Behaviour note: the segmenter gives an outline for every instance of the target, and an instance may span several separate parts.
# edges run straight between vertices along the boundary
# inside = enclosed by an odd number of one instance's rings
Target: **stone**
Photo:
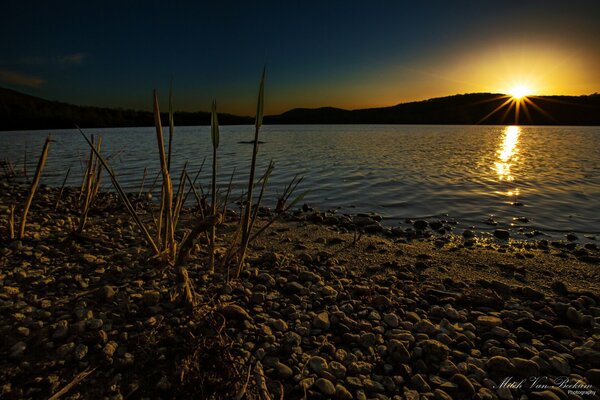
[[[293,376],[293,371],[290,367],[285,364],[280,362],[276,362],[274,366],[278,376],[285,379],[290,377]]]
[[[142,299],[145,305],[150,306],[155,306],[159,304],[161,295],[159,294],[161,293],[156,290],[145,290],[142,295]]]
[[[534,400],[561,400],[559,396],[549,390],[545,390],[543,391],[531,392],[529,395],[529,399]]]
[[[529,377],[539,376],[540,370],[539,366],[533,361],[517,357],[512,359],[515,369],[515,374],[519,376],[528,378]]]
[[[421,393],[426,392],[431,392],[431,388],[421,374],[416,374],[411,377],[411,382],[414,387]]]
[[[314,384],[320,392],[328,396],[332,396],[336,394],[336,389],[332,382],[330,380],[323,378],[318,378]]]
[[[329,329],[330,325],[329,313],[325,311],[322,312],[317,314],[313,319],[312,324],[313,328],[318,329],[325,330]]]
[[[309,271],[301,271],[298,276],[298,280],[303,283],[308,282],[317,282],[321,281],[322,278],[317,274],[313,272]]]
[[[366,348],[373,347],[376,343],[376,338],[374,334],[369,332],[370,333],[363,333],[359,338],[359,344]]]
[[[103,354],[104,353],[106,357],[112,357],[118,347],[118,344],[114,341],[110,341],[104,346],[103,350]]]
[[[88,348],[87,346],[83,344],[79,344],[74,350],[73,355],[76,360],[81,360],[86,356],[88,352]]]
[[[284,320],[280,319],[275,319],[270,321],[270,325],[277,331],[282,332],[284,332],[288,330],[288,326],[286,322]]]
[[[299,294],[300,293],[304,290],[304,286],[301,284],[295,281],[291,281],[293,282],[287,282],[286,285],[286,289],[293,293]]]
[[[346,375],[347,370],[345,366],[341,363],[337,361],[331,361],[329,364],[329,371],[338,379],[343,379]]]
[[[314,372],[318,374],[322,371],[327,369],[328,367],[327,361],[323,358],[318,356],[314,356],[309,359],[308,363],[310,367]]]
[[[385,387],[380,383],[371,379],[367,379],[369,378],[363,380],[363,384],[365,389],[370,392],[375,393],[384,393],[385,391]]]
[[[27,347],[26,343],[22,341],[20,341],[11,346],[11,347],[8,352],[10,358],[15,359],[20,359],[23,355]]]
[[[571,306],[566,311],[566,317],[569,322],[576,324],[581,324],[582,321],[582,317],[580,313],[575,308]]]
[[[554,356],[550,357],[549,362],[554,369],[564,376],[568,376],[570,374],[571,370],[570,366],[567,360],[566,361],[563,357],[557,356]]]
[[[335,395],[337,399],[342,400],[352,400],[353,398],[352,394],[342,385],[338,383],[335,387],[336,392]]]
[[[100,329],[103,325],[103,320],[101,319],[91,319],[86,321],[86,325],[88,329],[92,330],[96,330]]]
[[[418,343],[418,346],[423,349],[423,354],[426,360],[432,361],[438,363],[447,359],[449,352],[449,348],[444,344],[436,340],[430,339]]]
[[[52,336],[52,339],[58,340],[63,339],[67,337],[69,333],[68,322],[67,320],[62,320],[57,323],[57,326]]]
[[[600,369],[589,369],[586,373],[585,377],[588,382],[589,383],[596,387],[600,388]]]
[[[510,236],[510,234],[508,230],[502,229],[495,229],[494,232],[494,236],[502,240],[508,240]]]
[[[224,306],[219,311],[227,318],[240,321],[252,319],[245,309],[240,306],[236,304],[229,304]]]
[[[441,389],[440,390],[439,388],[434,390],[434,395],[436,400],[453,400],[453,398],[451,396]]]
[[[395,339],[391,339],[388,344],[388,350],[393,360],[401,363],[405,363],[409,362],[410,358],[410,354],[402,341]]]
[[[116,293],[115,289],[111,286],[106,285],[101,288],[100,293],[101,297],[106,301],[109,301],[113,299]]]
[[[475,389],[469,378],[462,374],[456,374],[452,376],[451,381],[456,384],[461,392],[466,394],[468,399],[469,398],[473,397],[476,393]]]
[[[486,366],[489,373],[498,376],[505,377],[513,374],[515,367],[513,363],[507,358],[502,356],[493,356],[487,361]]]
[[[75,348],[75,343],[71,342],[69,343],[64,344],[57,348],[56,353],[58,357],[63,359],[67,357]]]
[[[428,222],[424,220],[417,220],[413,223],[413,227],[418,231],[422,231],[425,230],[428,226]]]
[[[384,314],[383,317],[383,322],[387,325],[392,328],[397,328],[399,325],[399,317],[394,314],[390,313],[388,314]]]
[[[475,322],[479,325],[492,327],[495,326],[500,326],[502,325],[502,321],[500,318],[492,316],[484,315],[486,316],[479,316]]]

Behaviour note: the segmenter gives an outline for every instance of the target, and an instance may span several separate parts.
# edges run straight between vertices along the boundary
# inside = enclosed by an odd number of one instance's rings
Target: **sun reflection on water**
[[[499,180],[502,181],[510,182],[514,181],[514,177],[511,172],[511,167],[518,159],[518,144],[521,131],[520,127],[516,126],[509,126],[504,129],[502,142],[500,147],[497,151],[498,159],[495,163],[495,167]]]

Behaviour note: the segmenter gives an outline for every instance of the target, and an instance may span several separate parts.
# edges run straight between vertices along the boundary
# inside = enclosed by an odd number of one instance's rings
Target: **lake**
[[[565,231],[591,236],[600,234],[600,127],[346,125],[263,126],[260,139],[258,171],[262,173],[271,158],[275,163],[266,205],[274,205],[274,200],[294,175],[304,176],[299,192],[309,190],[303,202],[320,209],[348,213],[372,212],[382,215],[387,226],[404,225],[407,218],[440,218],[458,221],[460,229],[472,226],[485,232],[500,227],[508,228],[517,235],[539,230],[554,237],[564,237]],[[51,133],[55,141],[52,145],[42,182],[56,187],[61,184],[67,169],[72,168],[67,184],[80,185],[84,161],[89,151],[82,137],[74,130],[24,132],[0,132],[0,160],[10,160],[17,169],[22,169],[26,148],[28,174],[32,176],[46,134]],[[131,191],[139,191],[144,169],[147,168],[146,189],[159,172],[155,130],[148,128],[86,129],[86,134],[103,135],[103,154],[113,156],[110,162],[123,186]],[[222,126],[219,153],[219,184],[224,190],[235,167],[234,190],[239,195],[246,183],[253,145],[239,142],[253,140],[254,126]],[[172,175],[177,178],[186,161],[190,175],[194,176],[205,157],[207,163],[199,179],[206,189],[210,183],[210,159],[212,152],[209,127],[175,127]],[[497,226],[488,225],[489,220],[494,220]],[[111,182],[105,177],[105,187]]]

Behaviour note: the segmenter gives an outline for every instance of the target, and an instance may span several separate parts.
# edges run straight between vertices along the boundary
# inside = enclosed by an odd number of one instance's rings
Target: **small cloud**
[[[0,70],[0,81],[5,83],[36,88],[38,88],[44,85],[46,81],[38,77],[28,75],[6,70]]]
[[[61,63],[72,64],[81,64],[86,57],[87,57],[87,53],[75,53],[73,54],[67,55],[59,59]]]

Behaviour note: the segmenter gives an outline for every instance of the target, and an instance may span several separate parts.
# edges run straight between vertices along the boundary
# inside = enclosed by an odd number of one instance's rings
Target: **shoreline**
[[[600,290],[598,249],[575,242],[474,240],[468,235],[442,235],[428,228],[391,233],[366,214],[353,218],[316,212],[307,207],[275,223],[250,246],[249,265],[239,280],[226,281],[227,270],[207,274],[205,243],[187,266],[199,304],[193,311],[179,301],[177,271],[149,258],[147,247],[115,195],[100,193],[84,235],[69,234],[70,209],[63,207],[76,197],[75,189],[65,188],[63,206],[54,211],[58,188],[41,187],[32,203],[26,241],[0,241],[0,327],[3,337],[1,375],[3,398],[49,398],[79,376],[82,382],[68,389],[69,398],[209,398],[232,398],[241,393],[251,400],[268,394],[277,399],[283,388],[284,398],[427,398],[520,398],[568,398],[567,390],[551,384],[549,389],[501,386],[502,381],[513,376],[515,381],[541,375],[553,379],[564,376],[592,384],[597,396],[600,383]],[[2,182],[0,229],[6,226],[6,207],[13,203],[22,204],[23,190]],[[230,217],[219,229],[219,245],[225,246],[237,223]],[[182,215],[184,230],[196,219],[193,210],[185,209]],[[353,225],[361,225],[365,233],[357,237]],[[147,215],[148,204],[140,201],[139,209]]]

